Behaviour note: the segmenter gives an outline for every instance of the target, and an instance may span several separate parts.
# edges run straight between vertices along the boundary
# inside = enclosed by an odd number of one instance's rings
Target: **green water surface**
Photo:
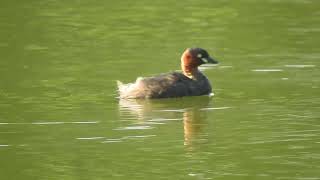
[[[275,180],[315,180],[320,179],[320,40],[320,0],[248,0],[230,1],[226,0],[176,1],[121,0],[117,1],[43,0],[14,1],[2,0],[0,7],[0,180],[104,180],[109,179],[138,180],[145,179],[200,180],[204,179],[233,180]],[[213,85],[215,95],[211,97],[193,97],[145,101],[121,100],[117,99],[116,80],[130,82],[141,76],[147,76],[180,69],[180,56],[186,47],[204,47],[220,62],[219,66],[206,66],[201,68]]]

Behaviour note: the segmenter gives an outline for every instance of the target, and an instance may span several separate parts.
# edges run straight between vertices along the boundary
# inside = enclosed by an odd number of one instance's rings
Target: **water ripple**
[[[157,110],[155,111],[166,112],[186,112],[186,109],[168,109],[164,110]]]
[[[11,145],[4,144],[0,144],[0,147],[7,147]]]
[[[127,127],[122,127],[114,129],[115,130],[142,130],[149,129],[153,129],[153,127],[149,126],[129,126]]]
[[[298,68],[302,68],[315,67],[315,65],[285,65],[285,67]]]
[[[157,136],[155,135],[134,135],[132,136],[125,136],[121,138],[111,138],[107,139],[104,141],[101,142],[104,143],[110,143],[119,142],[123,142],[124,140],[131,139],[138,139],[150,137]]]
[[[290,142],[305,141],[309,141],[314,139],[306,138],[297,138],[293,139],[288,139],[278,140],[274,140],[258,141],[246,143],[241,143],[244,144],[263,144],[270,143],[285,142]]]
[[[200,110],[204,111],[213,110],[218,110],[229,109],[233,107],[213,107],[211,108],[201,108]]]
[[[81,138],[77,138],[75,139],[82,140],[91,140],[102,139],[106,137],[79,137]]]
[[[155,118],[147,121],[155,122],[159,122],[160,120],[160,122],[165,121],[180,121],[184,119],[180,118],[171,118],[173,119],[167,118]]]
[[[282,69],[254,69],[251,71],[258,72],[280,72],[284,70]]]
[[[70,122],[61,122],[57,121],[59,122],[39,122],[23,123],[10,123],[6,122],[0,123],[0,125],[26,125],[30,124],[35,125],[48,125],[63,124],[96,124],[100,122],[98,121],[86,121]]]

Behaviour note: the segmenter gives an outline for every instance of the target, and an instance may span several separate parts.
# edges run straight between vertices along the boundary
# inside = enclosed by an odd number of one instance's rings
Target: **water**
[[[38,1],[32,0],[27,2],[2,1],[0,10],[0,179],[210,179],[282,179],[313,180],[320,179],[320,131],[319,62],[320,2],[312,0],[279,1],[275,0],[259,1],[245,0],[237,2],[220,1],[168,1],[66,1],[52,0]],[[179,58],[184,49],[193,46],[205,47],[220,62],[220,66],[206,66],[202,68],[214,86],[215,96],[143,101],[117,99],[115,80],[129,82],[140,76],[146,76],[179,69]]]

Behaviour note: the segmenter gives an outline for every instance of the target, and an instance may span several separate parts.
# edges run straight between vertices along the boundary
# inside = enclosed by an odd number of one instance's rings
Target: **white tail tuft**
[[[119,90],[120,88],[121,87],[123,86],[123,83],[121,81],[117,80],[117,85]]]
[[[139,81],[135,83],[131,83],[125,84],[120,81],[117,80],[118,91],[120,99],[121,98],[129,98],[133,96],[134,98],[139,91],[139,87],[138,89],[139,85],[138,87],[140,81]]]

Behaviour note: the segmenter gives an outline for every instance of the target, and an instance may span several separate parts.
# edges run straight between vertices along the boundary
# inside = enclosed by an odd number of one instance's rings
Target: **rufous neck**
[[[191,79],[197,79],[197,76],[199,73],[198,67],[196,66],[185,65],[182,63],[181,65],[182,71],[184,75]]]

